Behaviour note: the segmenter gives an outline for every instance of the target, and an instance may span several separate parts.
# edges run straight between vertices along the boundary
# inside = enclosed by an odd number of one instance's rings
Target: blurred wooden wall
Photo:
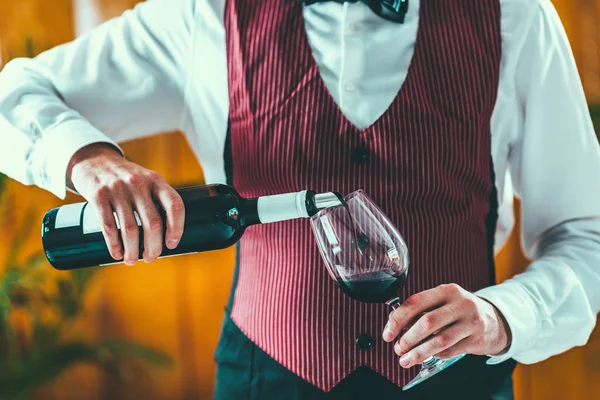
[[[87,312],[81,322],[82,331],[89,337],[117,337],[133,340],[165,350],[173,356],[178,365],[170,370],[149,369],[125,384],[109,378],[90,367],[76,367],[37,398],[76,399],[211,399],[214,374],[213,355],[233,273],[234,252],[229,250],[163,260],[150,265],[139,263],[133,267],[118,266],[104,269],[98,275],[87,299]],[[30,55],[73,38],[74,34],[88,28],[79,26],[76,31],[74,22],[83,4],[97,10],[97,21],[112,17],[135,4],[136,0],[22,0],[18,1],[0,0],[0,64],[17,56]],[[600,398],[600,334],[597,329],[588,345],[532,366],[519,366],[515,375],[517,400],[578,399]],[[567,29],[590,100],[600,100],[600,71],[597,21],[600,16],[600,2],[593,0],[556,0],[555,4]],[[174,186],[202,182],[202,172],[180,133],[169,133],[125,144],[124,149],[131,159],[161,173]],[[18,201],[15,205],[15,221],[20,220],[26,207],[33,207],[40,219],[45,210],[62,203],[42,190],[11,183],[10,191]],[[499,279],[503,280],[523,270],[527,263],[521,253],[516,231],[509,243],[497,257]],[[40,239],[34,235],[29,244],[32,251],[41,247]],[[70,195],[66,202],[81,201],[77,197]]]

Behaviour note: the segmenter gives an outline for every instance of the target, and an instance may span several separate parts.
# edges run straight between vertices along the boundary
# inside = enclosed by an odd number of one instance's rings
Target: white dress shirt
[[[512,332],[512,344],[504,355],[490,358],[491,364],[512,357],[523,363],[533,363],[586,342],[595,324],[600,305],[600,153],[569,43],[550,0],[501,0],[502,63],[498,97],[492,120],[492,150],[500,205],[496,247],[501,248],[513,226],[512,201],[515,194],[522,198],[524,250],[534,260],[525,272],[504,283],[476,292],[494,304],[505,316]],[[184,131],[203,168],[208,182],[225,182],[223,154],[228,114],[228,98],[223,14],[225,0],[151,0],[69,43],[34,58],[10,61],[0,76],[0,170],[25,184],[36,184],[62,198],[65,194],[65,172],[71,156],[83,146],[97,142],[113,143],[176,129]],[[392,23],[379,18],[363,4],[322,3],[304,7],[303,14],[311,48],[327,88],[346,117],[360,129],[367,127],[387,109],[404,81],[412,58],[419,18],[419,0],[411,0],[405,24]]]

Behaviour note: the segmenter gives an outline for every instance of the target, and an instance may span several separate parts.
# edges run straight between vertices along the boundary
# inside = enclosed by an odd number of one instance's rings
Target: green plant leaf
[[[16,370],[0,371],[0,399],[3,400],[23,399],[27,398],[34,389],[53,380],[59,375],[68,367],[76,363],[98,363],[98,347],[82,342],[73,342],[53,348],[46,354],[24,360],[23,367]]]
[[[16,268],[8,268],[4,271],[4,275],[2,281],[0,281],[0,307],[8,307],[10,304],[10,297],[9,297],[12,287],[18,283],[21,277],[20,271]]]
[[[9,311],[8,307],[0,307],[0,369],[7,366],[18,367],[20,364],[18,342],[16,333],[10,324],[8,323],[9,319]]]
[[[75,297],[80,300],[85,290],[99,269],[97,268],[83,268],[81,269],[72,270],[70,274],[71,276],[71,281],[73,285],[74,289]]]
[[[109,353],[116,357],[127,356],[132,356],[148,363],[161,367],[169,367],[173,365],[173,361],[171,357],[162,351],[156,350],[149,347],[132,342],[109,340],[101,343],[100,346],[108,350]]]
[[[46,262],[46,258],[44,254],[40,252],[38,252],[28,257],[26,261],[24,262],[23,267],[26,269],[33,269],[37,268],[41,266],[47,266]]]
[[[22,248],[33,228],[35,221],[35,213],[33,209],[29,209],[26,213],[24,218],[20,223],[19,229],[13,238],[6,260],[6,265],[11,266],[18,266],[18,258],[21,253],[22,255]]]
[[[47,266],[44,253],[35,253],[22,261],[25,255],[22,249],[36,224],[34,210],[30,209],[19,223],[18,231],[13,237],[0,277],[0,400],[25,400],[41,385],[49,383],[71,366],[78,363],[90,363],[98,366],[109,373],[125,379],[132,375],[132,362],[140,361],[146,364],[163,367],[173,365],[172,359],[165,353],[136,343],[113,340],[89,343],[84,341],[75,341],[64,343],[64,334],[70,325],[68,322],[79,315],[84,294],[98,269],[89,268],[73,271],[69,279],[64,276],[56,277],[40,267]],[[17,336],[19,332],[10,326],[11,314],[17,307],[28,313],[32,319],[32,332],[25,349],[24,339]],[[43,320],[38,310],[41,305],[58,311],[58,320]],[[47,295],[48,285],[56,285],[58,290],[56,295]],[[7,178],[0,173],[0,196]],[[26,301],[32,294],[38,303]],[[0,199],[0,212],[3,205]]]
[[[58,326],[51,326],[42,323],[38,320],[34,320],[32,336],[33,339],[28,356],[35,359],[37,357],[43,357],[47,354],[52,353],[53,349],[59,348],[63,345],[60,342],[60,330]]]
[[[70,366],[79,363],[90,363],[98,365],[108,372],[117,374],[123,378],[127,374],[123,358],[129,356],[157,366],[171,366],[171,359],[165,354],[138,344],[120,341],[107,341],[96,344],[76,341],[64,344],[58,344],[45,348],[46,352],[36,352],[34,356],[25,359],[21,368],[0,368],[0,400],[7,400],[24,399],[31,394],[32,390],[55,379]]]

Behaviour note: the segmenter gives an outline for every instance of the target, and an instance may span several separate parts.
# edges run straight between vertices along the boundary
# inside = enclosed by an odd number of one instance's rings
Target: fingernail
[[[115,255],[115,259],[117,260],[121,260],[123,257],[124,256],[120,253],[116,253]]]
[[[179,240],[175,239],[173,239],[169,241],[168,245],[170,249],[172,249],[176,248],[179,242]]]
[[[401,366],[406,368],[407,367],[410,365],[410,359],[408,355],[405,355],[400,358],[400,364]]]
[[[389,341],[393,340],[393,335],[390,327],[388,322],[388,325],[387,323],[384,329],[383,336],[383,338],[384,340],[389,342]]]
[[[394,346],[394,350],[396,353],[396,354],[400,356],[402,353],[402,351],[399,343],[397,342]]]

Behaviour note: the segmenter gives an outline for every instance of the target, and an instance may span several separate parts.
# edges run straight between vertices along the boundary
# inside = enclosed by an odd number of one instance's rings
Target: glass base
[[[432,357],[424,361],[421,367],[421,370],[417,376],[401,389],[405,391],[424,381],[437,374],[461,359],[465,356],[465,354],[461,354],[447,359],[440,359]]]

